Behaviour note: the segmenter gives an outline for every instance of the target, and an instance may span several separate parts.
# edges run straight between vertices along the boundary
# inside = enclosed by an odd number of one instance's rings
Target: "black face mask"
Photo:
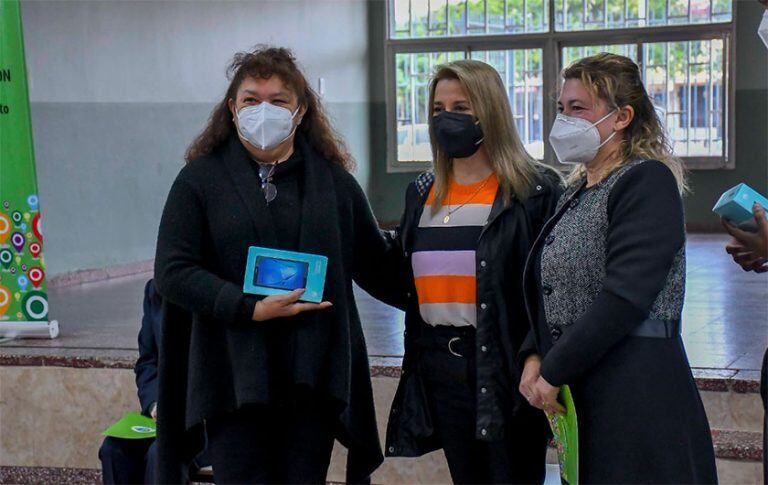
[[[472,115],[444,111],[432,118],[435,135],[442,150],[449,158],[465,158],[474,154],[479,148],[484,136],[478,120]]]

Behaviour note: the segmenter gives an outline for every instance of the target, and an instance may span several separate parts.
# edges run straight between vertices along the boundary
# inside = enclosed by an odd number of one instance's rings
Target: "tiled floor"
[[[723,249],[726,238],[715,235],[691,235],[688,247],[688,278],[686,302],[683,319],[684,339],[692,367],[726,369],[759,369],[763,353],[768,345],[768,276],[744,272],[732,262]],[[136,335],[140,325],[142,290],[147,274],[104,282],[50,290],[51,315],[60,322],[61,337],[55,340],[15,340],[0,344],[10,352],[35,347],[35,353],[45,350],[98,356],[106,351],[120,352],[133,351],[137,348]],[[358,290],[358,302],[370,356],[402,356],[403,313],[374,300]]]

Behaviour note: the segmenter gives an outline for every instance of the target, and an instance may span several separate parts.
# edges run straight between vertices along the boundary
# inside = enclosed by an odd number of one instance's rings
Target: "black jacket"
[[[160,385],[158,430],[159,476],[160,482],[178,482],[185,462],[193,455],[202,420],[253,403],[271,402],[266,344],[272,331],[289,327],[293,354],[290,385],[322,394],[338,405],[337,439],[349,449],[347,473],[351,481],[363,480],[383,461],[378,437],[366,347],[352,290],[353,277],[364,289],[375,280],[387,248],[363,192],[352,175],[336,164],[327,161],[297,135],[296,146],[305,161],[299,251],[328,256],[328,266],[324,298],[334,304],[330,309],[264,323],[249,321],[254,301],[242,291],[248,247],[256,245],[277,247],[274,226],[251,161],[241,142],[234,135],[228,144],[211,154],[186,164],[172,186],[160,225],[154,279],[165,300],[160,363]]]
[[[679,319],[682,312],[685,281],[685,230],[683,204],[673,173],[660,161],[645,161],[621,167],[581,197],[578,191],[585,181],[568,189],[554,217],[546,225],[534,247],[524,278],[533,327],[523,352],[535,351],[542,357],[541,376],[554,386],[570,385],[578,423],[579,457],[579,481],[583,483],[717,483],[713,446],[707,417],[679,333],[663,339],[634,334],[645,319],[662,320]],[[542,250],[546,246],[550,264],[558,270],[542,282]],[[573,320],[565,325],[552,325],[557,315],[569,312]]]
[[[476,437],[492,442],[503,438],[505,419],[520,413],[535,412],[517,391],[521,367],[516,357],[529,328],[523,300],[522,277],[525,259],[539,231],[553,212],[562,190],[559,176],[548,170],[542,170],[529,198],[523,202],[513,198],[509,207],[504,207],[501,189],[497,194],[486,226],[481,233],[476,252],[477,282],[477,382],[488,389],[487,393],[477,395]],[[405,309],[405,351],[400,382],[392,405],[387,431],[386,456],[420,456],[441,447],[432,427],[421,381],[416,368],[417,353],[420,327],[425,324],[420,315],[410,258],[413,238],[434,178],[432,174],[424,174],[408,186],[404,213],[397,234],[397,242],[402,251],[401,267],[403,284],[407,291]]]
[[[158,401],[158,356],[160,336],[160,328],[162,316],[162,300],[155,288],[153,280],[149,280],[146,284],[144,291],[142,324],[138,336],[139,357],[134,368],[138,393],[142,414],[149,416],[152,405]]]

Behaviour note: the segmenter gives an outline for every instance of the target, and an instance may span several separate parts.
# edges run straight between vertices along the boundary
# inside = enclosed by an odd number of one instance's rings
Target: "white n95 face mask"
[[[273,149],[289,138],[294,132],[296,128],[292,122],[299,109],[298,107],[292,114],[288,109],[265,102],[256,105],[244,107],[238,113],[238,123],[240,135],[255,147],[264,150]]]
[[[768,9],[764,11],[763,17],[758,29],[758,34],[768,49]]]
[[[594,159],[601,147],[615,135],[615,130],[605,141],[600,142],[600,134],[596,126],[613,114],[615,109],[593,124],[584,119],[565,115],[561,113],[557,115],[549,136],[549,141],[559,161],[564,164],[574,164],[587,163]]]

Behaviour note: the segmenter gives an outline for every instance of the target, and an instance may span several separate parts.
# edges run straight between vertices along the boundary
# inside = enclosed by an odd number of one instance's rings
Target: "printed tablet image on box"
[[[257,256],[254,271],[254,286],[259,286],[274,289],[279,289],[291,291],[297,289],[306,287],[307,278],[309,266],[307,262],[261,256]]]
[[[306,292],[301,296],[301,301],[316,302],[322,301],[328,259],[324,256],[258,247],[251,247],[249,250],[243,291],[247,293],[268,296],[272,295],[285,294],[297,289],[304,288]]]

